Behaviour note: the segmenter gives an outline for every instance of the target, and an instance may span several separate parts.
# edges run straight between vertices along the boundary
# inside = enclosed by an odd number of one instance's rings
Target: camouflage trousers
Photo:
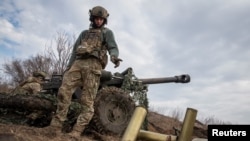
[[[83,109],[77,119],[77,121],[75,127],[79,128],[79,127],[83,130],[88,123],[89,123],[92,118],[94,114],[94,102],[97,92],[99,86],[102,67],[99,60],[95,58],[86,58],[88,59],[83,59],[75,60],[73,64],[69,70],[65,72],[62,84],[59,90],[57,98],[58,100],[57,110],[55,115],[52,120],[52,125],[54,120],[56,120],[62,123],[67,119],[67,114],[69,109],[69,105],[71,104],[72,95],[78,87],[82,87],[82,93],[80,99],[80,105],[81,103]]]

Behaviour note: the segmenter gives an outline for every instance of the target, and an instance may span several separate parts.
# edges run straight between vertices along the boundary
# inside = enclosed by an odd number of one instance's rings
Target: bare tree
[[[51,46],[46,48],[47,50],[46,58],[50,58],[51,60],[51,66],[53,66],[52,71],[61,74],[63,73],[67,66],[67,64],[70,58],[72,47],[73,49],[73,45],[72,41],[76,38],[73,36],[73,38],[70,38],[69,35],[64,32],[57,32],[57,35],[55,39],[56,45],[56,51],[52,49],[54,49],[51,44]]]
[[[39,54],[36,55],[26,60],[14,59],[11,61],[3,64],[3,67],[4,73],[8,74],[11,78],[11,82],[13,86],[15,86],[23,81],[29,76],[31,76],[34,71],[43,71],[48,72],[49,70],[48,66],[47,68],[47,63],[51,65],[50,58],[46,58]]]
[[[25,74],[25,70],[24,72],[22,65],[22,61],[19,59],[12,59],[14,60],[8,63],[4,63],[3,66],[3,68],[4,72],[10,76],[11,76],[11,80],[13,83],[14,86],[17,82],[18,83],[22,82],[27,74]]]
[[[43,56],[44,55],[37,54],[37,55],[32,57],[28,59],[23,61],[23,68],[25,69],[26,73],[27,74],[31,74],[35,71],[44,71],[48,73],[49,72],[50,72],[51,67],[50,65],[52,64],[51,59]]]
[[[72,48],[73,46],[72,42],[73,42],[75,38],[73,35],[70,39],[70,35],[69,35],[64,32],[57,32],[57,36],[54,38],[56,44],[57,45],[53,46],[52,41],[50,46],[46,47],[45,45],[45,49],[44,54],[38,54],[29,58],[25,60],[18,59],[14,59],[11,61],[7,62],[3,64],[3,69],[4,73],[10,76],[10,84],[15,87],[18,84],[23,81],[35,71],[45,71],[48,75],[48,76],[55,72],[59,73],[57,74],[62,74],[66,68],[68,62],[70,57]]]
[[[9,93],[11,89],[12,89],[8,83],[8,81],[6,81],[7,79],[2,77],[0,74],[0,93]]]

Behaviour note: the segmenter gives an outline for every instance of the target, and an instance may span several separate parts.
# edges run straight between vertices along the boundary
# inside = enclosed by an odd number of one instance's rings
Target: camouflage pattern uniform
[[[13,94],[21,94],[28,95],[39,94],[37,93],[41,92],[42,88],[41,84],[44,82],[46,75],[47,74],[41,71],[36,71],[38,72],[33,72],[33,76],[29,77],[28,78],[27,80],[23,82],[14,90]],[[30,120],[34,120],[38,118],[43,116],[43,112],[41,111],[34,111],[25,117],[29,118]]]
[[[89,30],[84,30],[79,36],[74,45],[71,57],[68,66],[69,69],[65,71],[62,84],[59,90],[57,98],[58,100],[56,115],[52,118],[51,125],[52,126],[61,128],[64,122],[67,118],[68,108],[71,103],[72,95],[78,87],[82,87],[82,92],[80,100],[83,109],[78,117],[75,125],[73,131],[82,132],[93,116],[94,112],[94,101],[98,90],[101,73],[101,70],[105,68],[107,64],[107,52],[109,52],[109,55],[119,60],[114,61],[110,60],[115,64],[119,66],[119,61],[123,61],[118,58],[119,53],[117,45],[114,38],[113,32],[109,29],[104,27],[104,25],[107,21],[107,12],[103,7],[96,7],[91,10],[97,10],[99,12],[104,12],[100,16],[106,20],[102,27],[98,28],[93,25],[91,27]],[[92,23],[93,19],[91,20],[92,17],[89,18]],[[93,16],[93,11],[91,12],[91,16]]]
[[[14,91],[13,94],[36,94],[42,90],[41,84],[42,84],[46,76],[47,75],[43,72],[35,72],[34,71],[33,76],[29,77],[26,81],[22,82]]]

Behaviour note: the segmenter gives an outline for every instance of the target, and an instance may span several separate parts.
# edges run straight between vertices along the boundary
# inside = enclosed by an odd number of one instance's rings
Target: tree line
[[[48,46],[45,46],[44,52],[36,54],[26,59],[16,58],[12,58],[12,60],[10,61],[5,61],[2,65],[2,70],[5,75],[4,76],[6,77],[0,76],[0,92],[4,93],[8,93],[9,92],[18,85],[30,76],[31,76],[34,71],[43,71],[47,73],[48,77],[50,77],[53,73],[62,74],[66,68],[66,66],[70,58],[71,52],[73,47],[74,39],[75,41],[75,36],[71,36],[65,32],[57,32],[56,36],[55,37]],[[53,40],[54,40],[55,45],[53,45]]]

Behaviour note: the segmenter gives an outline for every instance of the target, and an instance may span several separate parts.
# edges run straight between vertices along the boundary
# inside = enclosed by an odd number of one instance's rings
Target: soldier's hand
[[[111,56],[111,62],[115,64],[114,68],[120,67],[119,66],[121,61],[123,61],[123,60],[115,56]]]

